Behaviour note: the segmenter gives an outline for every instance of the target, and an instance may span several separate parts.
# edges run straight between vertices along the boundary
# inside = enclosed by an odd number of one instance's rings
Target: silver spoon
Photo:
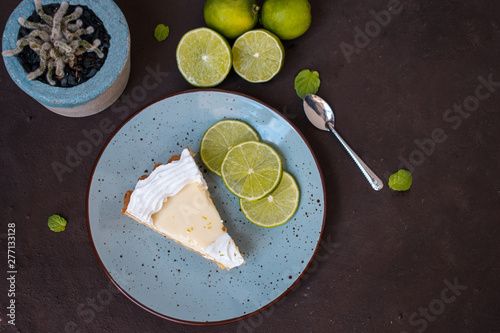
[[[304,99],[303,104],[306,116],[313,125],[319,129],[332,132],[342,144],[373,188],[374,190],[378,191],[383,188],[383,183],[380,179],[359,157],[348,145],[342,138],[334,128],[334,123],[335,119],[333,111],[326,101],[317,95],[309,94]]]

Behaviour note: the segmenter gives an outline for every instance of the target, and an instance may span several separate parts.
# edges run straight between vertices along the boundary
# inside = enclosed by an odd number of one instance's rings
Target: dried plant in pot
[[[73,0],[57,3],[52,0],[23,0],[12,13],[5,27],[2,43],[2,54],[7,71],[16,84],[25,92],[53,112],[70,117],[80,117],[95,114],[105,109],[118,99],[127,84],[130,72],[130,34],[126,20],[118,6],[111,0]]]

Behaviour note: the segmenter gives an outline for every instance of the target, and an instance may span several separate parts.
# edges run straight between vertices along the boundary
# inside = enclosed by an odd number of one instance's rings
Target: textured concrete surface
[[[128,86],[114,108],[88,118],[72,119],[53,114],[25,95],[8,77],[4,65],[0,66],[0,122],[1,186],[0,199],[3,209],[0,231],[1,274],[0,285],[0,331],[11,332],[348,332],[493,332],[499,331],[500,193],[499,164],[500,48],[500,4],[495,1],[400,1],[312,1],[313,23],[307,34],[295,40],[285,42],[286,61],[282,72],[268,84],[248,84],[233,72],[218,88],[249,94],[276,108],[294,122],[309,141],[320,162],[327,189],[327,219],[321,249],[303,281],[277,305],[243,322],[208,328],[185,326],[155,317],[132,303],[112,286],[96,260],[86,231],[86,192],[91,169],[105,140],[113,136],[109,129],[120,125],[127,115],[164,96],[191,88],[176,69],[175,47],[184,32],[204,25],[201,1],[118,1],[129,23],[132,39],[132,71]],[[318,94],[335,106],[338,130],[355,150],[384,179],[401,165],[413,170],[414,183],[410,191],[398,194],[387,188],[375,193],[333,137],[312,127],[303,114],[301,101],[293,90],[293,78],[303,68],[318,70],[323,81]],[[100,128],[103,136],[59,178],[53,170],[54,162],[67,165],[67,154],[86,138],[84,132]],[[16,297],[7,296],[10,288],[7,261],[8,223],[15,223]],[[68,228],[62,233],[52,233],[47,226],[47,218],[56,212],[68,218]],[[170,26],[171,35],[159,44],[152,35],[159,22]],[[1,28],[19,1],[3,0],[0,15]],[[10,300],[15,299],[15,326],[7,324]],[[372,15],[390,7],[391,15],[379,16],[380,24]]]

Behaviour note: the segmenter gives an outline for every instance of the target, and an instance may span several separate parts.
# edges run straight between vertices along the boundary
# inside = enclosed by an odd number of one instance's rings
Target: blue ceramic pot
[[[37,80],[27,80],[27,73],[16,56],[3,56],[5,65],[10,76],[21,89],[48,109],[59,114],[71,117],[82,117],[97,113],[105,109],[118,99],[125,88],[130,74],[130,34],[127,22],[119,7],[111,0],[66,0],[71,5],[80,5],[89,7],[103,23],[108,33],[111,37],[107,58],[97,74],[85,82],[73,87],[60,87],[48,85]],[[2,45],[3,51],[15,49],[20,25],[18,21],[19,16],[26,19],[35,11],[34,0],[23,0],[12,13],[6,25],[3,36]],[[42,5],[57,3],[57,0],[42,0]]]

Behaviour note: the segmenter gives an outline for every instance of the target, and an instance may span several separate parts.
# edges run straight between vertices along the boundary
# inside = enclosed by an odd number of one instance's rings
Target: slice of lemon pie
[[[219,214],[209,194],[206,182],[195,161],[188,147],[187,148],[182,151],[181,155],[172,156],[167,164],[156,164],[151,174],[142,176],[138,181],[133,191],[128,191],[125,195],[122,213],[127,215],[187,248],[197,252],[207,259],[214,261],[218,264],[220,268],[229,269],[242,265],[244,260],[238,248],[227,232]]]

